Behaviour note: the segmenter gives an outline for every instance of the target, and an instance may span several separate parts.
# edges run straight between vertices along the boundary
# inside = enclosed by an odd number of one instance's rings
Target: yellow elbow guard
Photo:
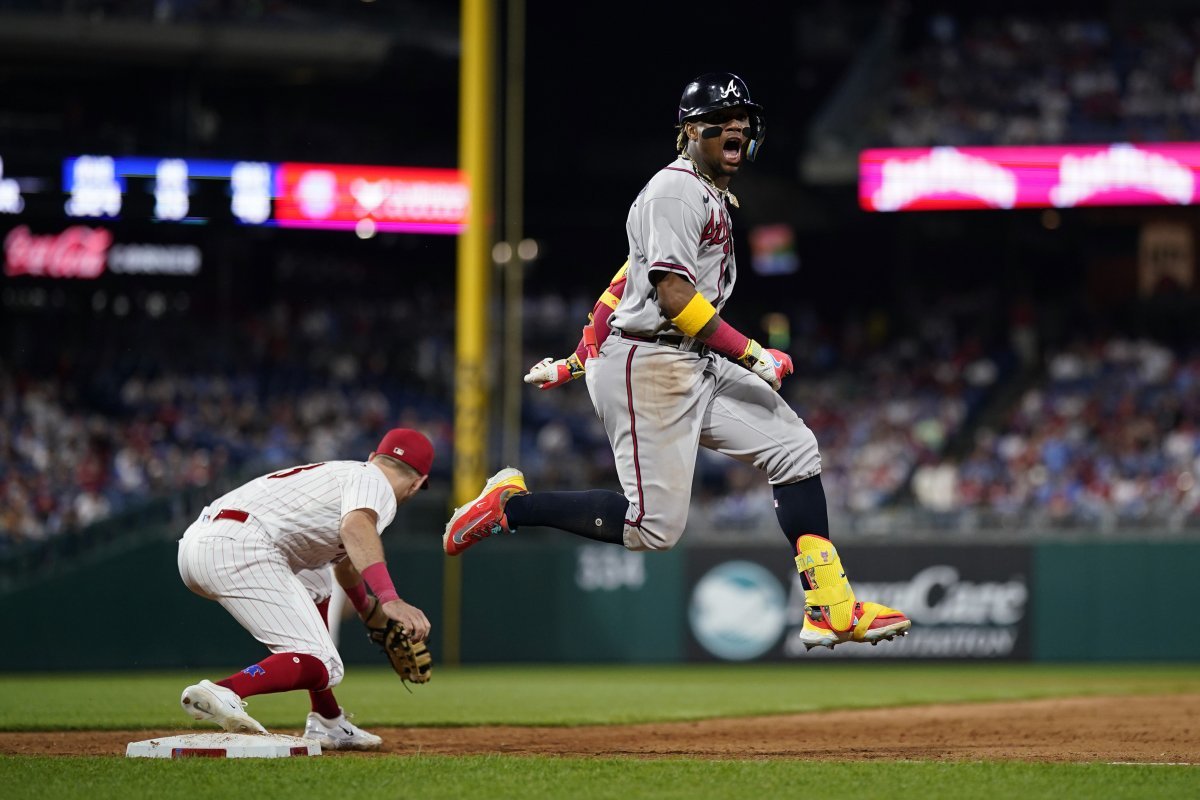
[[[599,298],[598,302],[603,304],[614,310],[615,310],[619,302],[619,298],[611,292],[606,290]]]
[[[686,335],[694,338],[717,313],[716,308],[698,292],[697,292],[679,314],[672,319],[673,324]]]

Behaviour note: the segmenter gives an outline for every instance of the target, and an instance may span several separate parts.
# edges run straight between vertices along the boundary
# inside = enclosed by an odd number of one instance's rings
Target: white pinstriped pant
[[[178,566],[183,583],[194,593],[220,603],[237,622],[273,653],[299,653],[311,655],[321,660],[329,674],[328,689],[338,685],[344,676],[343,662],[315,603],[329,597],[333,585],[329,568],[295,573],[282,552],[275,546],[259,523],[252,516],[244,522],[227,519],[210,521],[210,509],[205,508],[199,519],[190,525],[179,543]]]

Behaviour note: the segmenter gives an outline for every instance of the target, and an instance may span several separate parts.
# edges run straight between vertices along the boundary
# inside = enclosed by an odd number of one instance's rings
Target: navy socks
[[[504,508],[510,527],[539,526],[560,529],[596,541],[623,545],[624,518],[629,504],[623,494],[605,490],[537,492],[510,497]],[[801,481],[773,487],[777,517],[794,553],[799,537],[807,533],[829,537],[829,527],[825,496],[819,474]]]
[[[621,493],[604,490],[558,491],[538,492],[513,496],[506,502],[505,511],[510,527],[540,526],[560,529],[599,542],[623,544],[624,519],[629,503]]]
[[[793,554],[795,554],[798,539],[804,534],[813,534],[829,538],[829,527],[826,500],[819,473],[812,477],[794,483],[778,485],[773,488],[777,518],[784,533],[791,544]]]

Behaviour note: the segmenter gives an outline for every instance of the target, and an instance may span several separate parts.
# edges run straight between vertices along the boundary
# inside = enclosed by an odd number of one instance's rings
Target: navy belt
[[[621,338],[632,341],[656,344],[682,350],[693,352],[705,356],[711,349],[701,341],[690,337],[674,334],[664,334],[653,336],[646,336],[620,331],[617,335]]]

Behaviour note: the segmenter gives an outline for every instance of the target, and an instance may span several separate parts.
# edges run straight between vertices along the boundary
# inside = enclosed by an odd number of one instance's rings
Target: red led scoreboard
[[[94,278],[106,273],[193,275],[200,271],[205,240],[195,227],[258,227],[351,230],[366,239],[378,232],[457,234],[465,228],[470,192],[462,172],[454,169],[127,156],[83,155],[66,158],[47,172],[16,160],[4,161],[0,153],[0,243],[3,247],[3,273],[9,277]]]
[[[460,170],[286,162],[280,163],[135,157],[81,156],[67,159],[63,164],[62,187],[67,196],[64,208],[69,217],[115,219],[127,214],[159,221],[196,223],[225,218],[241,224],[324,229],[359,229],[366,223],[373,230],[457,235],[464,228],[470,194]]]

